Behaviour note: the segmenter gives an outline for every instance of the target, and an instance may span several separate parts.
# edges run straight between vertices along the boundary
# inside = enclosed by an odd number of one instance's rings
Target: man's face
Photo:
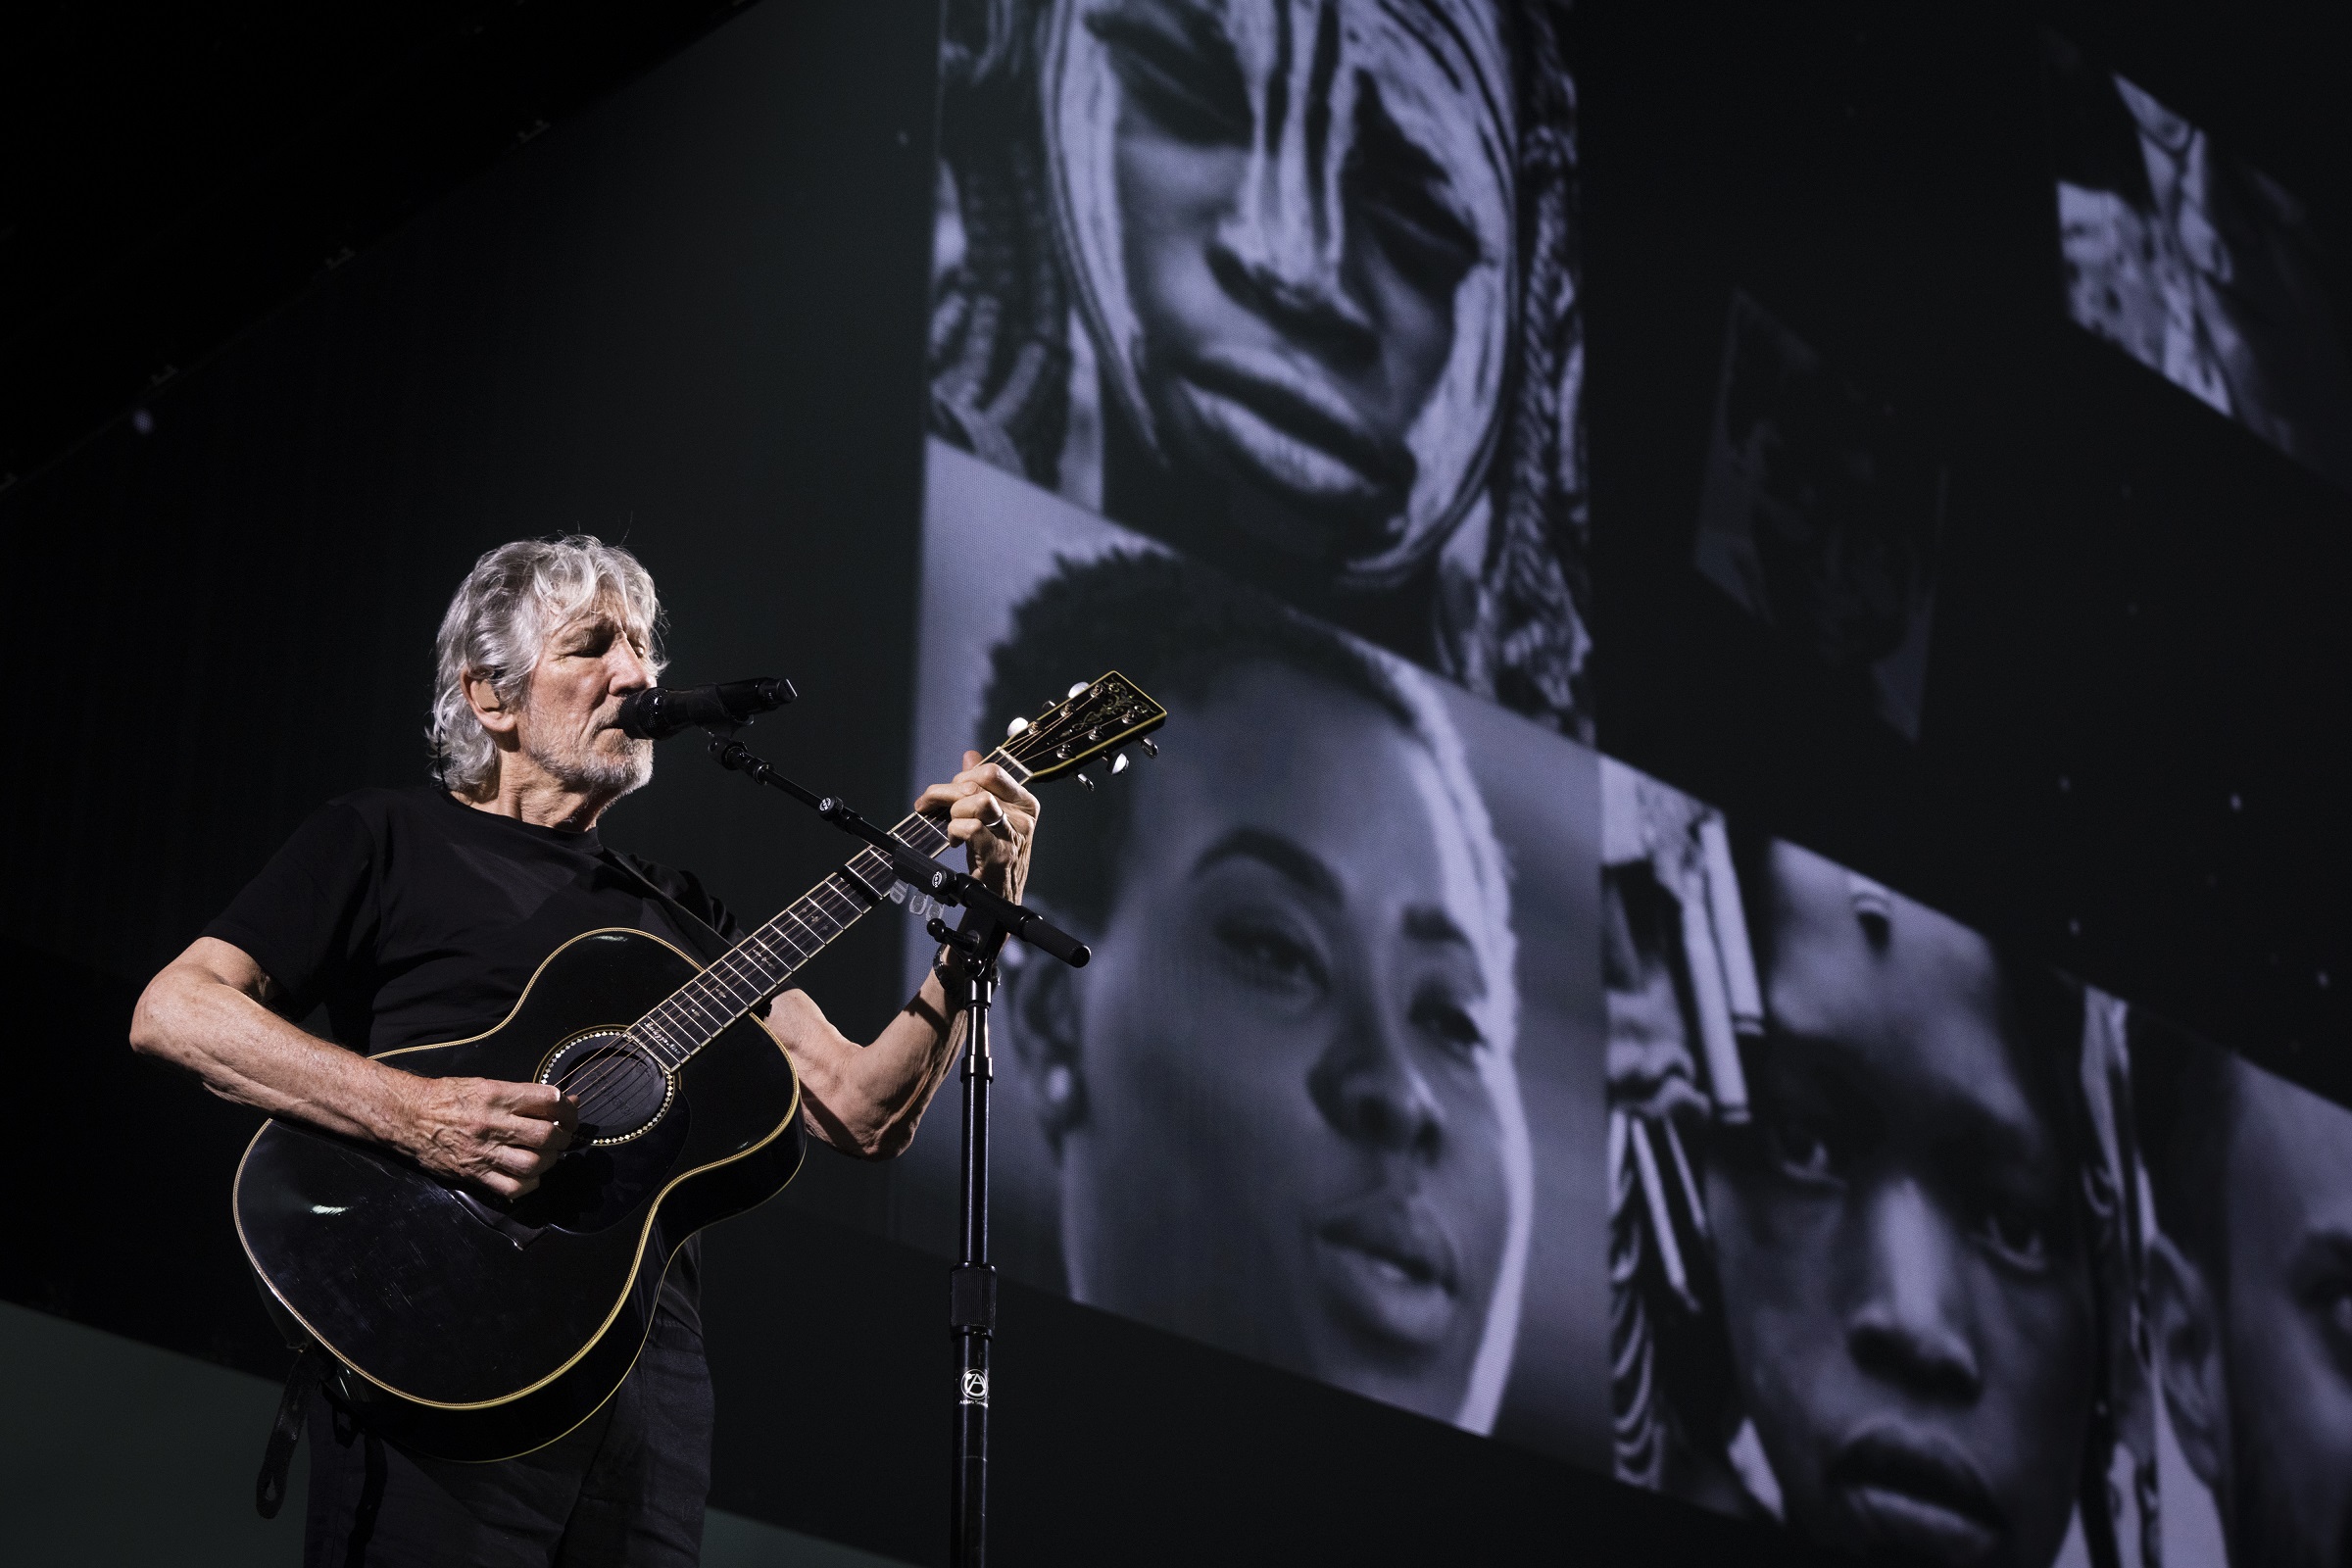
[[[2352,1112],[2269,1075],[2239,1064],[2237,1116],[2228,1167],[2228,1279],[2221,1306],[2230,1430],[2230,1533],[2231,1559],[2240,1568],[2338,1568],[2352,1561]]]
[[[1137,777],[1114,900],[1095,961],[1074,977],[1068,1042],[1083,1106],[1062,1138],[1065,1254],[1079,1298],[1446,1420],[1458,1416],[1524,1196],[1524,1138],[1485,927],[1466,847],[1427,752],[1379,707],[1287,668],[1254,664],[1229,674],[1212,701],[1170,717],[1185,741]]]
[[[651,685],[648,627],[629,618],[619,599],[609,595],[551,634],[531,675],[515,734],[521,754],[557,782],[567,787],[626,793],[651,780],[653,742],[628,736],[616,726],[621,699]]]
[[[1494,144],[1488,107],[1468,82],[1450,91],[1437,60],[1385,36],[1397,30],[1376,7],[1282,0],[1216,6],[1198,0],[1116,0],[1084,22],[1102,43],[1120,94],[1114,156],[1127,288],[1143,336],[1139,378],[1162,442],[1187,470],[1207,474],[1229,494],[1235,522],[1257,542],[1291,556],[1332,563],[1377,550],[1412,494],[1419,463],[1406,440],[1454,352],[1456,287],[1510,232],[1492,188],[1461,176],[1476,149]]]
[[[1769,1037],[1752,1055],[1753,1135],[1728,1137],[1709,1161],[1708,1197],[1727,1318],[1745,1405],[1782,1488],[1788,1522],[1818,1542],[1923,1562],[2042,1568],[2054,1559],[2069,1523],[2091,1393],[2089,1283],[2073,1218],[2071,1166],[2047,1095],[2020,1075],[2024,1053],[1990,950],[1971,931],[1899,898],[1866,926],[1844,871],[1801,850],[1773,846]]]

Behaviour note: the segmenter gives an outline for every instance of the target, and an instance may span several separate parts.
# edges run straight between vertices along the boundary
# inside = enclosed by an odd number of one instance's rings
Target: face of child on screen
[[[1228,674],[1207,702],[1172,711],[1186,744],[1136,773],[1113,897],[1094,962],[1074,975],[1052,976],[1053,995],[1023,1000],[1018,1023],[1063,1168],[1062,1229],[1073,1293],[1080,1298],[1444,1419],[1456,1419],[1493,1322],[1525,1185],[1509,1165],[1525,1139],[1509,1056],[1514,1020],[1498,1017],[1491,940],[1464,838],[1426,748],[1377,704],[1286,667],[1253,663]]]
[[[1509,246],[1507,140],[1499,91],[1508,74],[1493,24],[1446,24],[1444,13],[1480,14],[1482,5],[1429,4],[1429,26],[1400,24],[1397,8],[1352,0],[1115,0],[1088,8],[1081,25],[1116,89],[1109,134],[1121,314],[1134,322],[1136,382],[1163,456],[1223,498],[1202,515],[1276,557],[1335,566],[1390,554],[1450,500],[1464,465],[1483,440],[1505,302],[1497,290],[1463,285],[1499,276]],[[1422,425],[1444,386],[1458,382],[1443,454]]]
[[[2054,1558],[2070,1522],[2090,1399],[2091,1288],[2071,1200],[2072,1168],[2056,1095],[2033,1066],[2000,967],[1982,937],[1898,897],[1860,914],[1846,872],[1805,852],[1775,844],[1769,859],[1767,1039],[1752,1054],[1753,1131],[1722,1144],[1709,1163],[1708,1204],[1740,1390],[1795,1528],[1819,1542],[1924,1562],[2042,1568]]]

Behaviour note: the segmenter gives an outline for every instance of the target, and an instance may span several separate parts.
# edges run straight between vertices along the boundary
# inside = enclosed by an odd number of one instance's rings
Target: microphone
[[[754,714],[772,710],[795,701],[798,695],[788,678],[761,677],[677,689],[651,687],[628,695],[619,707],[618,726],[632,738],[662,740],[695,725],[735,726],[750,722]]]

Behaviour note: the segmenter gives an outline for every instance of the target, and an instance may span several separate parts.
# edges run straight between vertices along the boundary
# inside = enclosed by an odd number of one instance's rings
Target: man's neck
[[[591,830],[621,792],[564,783],[526,760],[502,755],[497,776],[474,795],[452,790],[453,798],[476,809],[549,828],[579,832]]]

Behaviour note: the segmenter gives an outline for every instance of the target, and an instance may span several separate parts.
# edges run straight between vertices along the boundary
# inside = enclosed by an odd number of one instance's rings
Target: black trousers
[[[660,1313],[630,1377],[595,1416],[558,1443],[521,1457],[489,1464],[463,1464],[416,1454],[361,1429],[320,1396],[314,1399],[305,1568],[693,1568],[699,1561],[710,1472],[713,1396],[700,1335],[665,1311]]]

